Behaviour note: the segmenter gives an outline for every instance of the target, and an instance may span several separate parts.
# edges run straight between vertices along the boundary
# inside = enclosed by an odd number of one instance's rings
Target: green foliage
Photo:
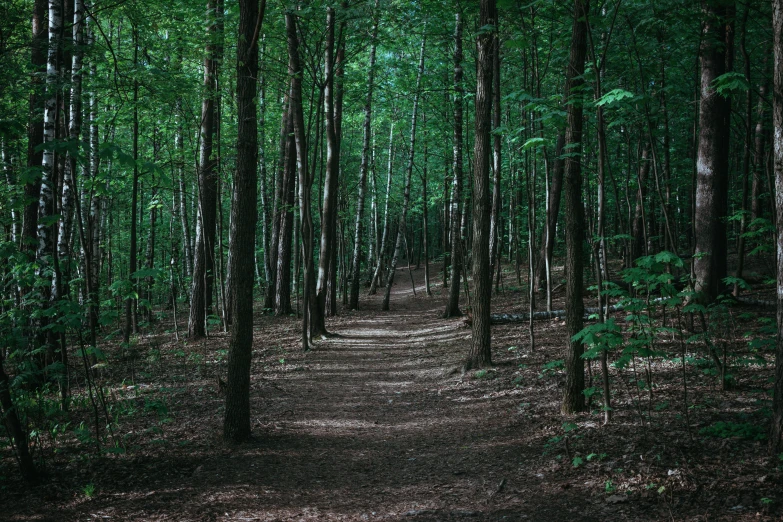
[[[742,423],[738,423],[727,421],[719,421],[702,429],[698,432],[703,435],[719,438],[736,438],[746,440],[759,441],[766,440],[767,436],[766,431],[762,428],[754,424],[746,422]]]

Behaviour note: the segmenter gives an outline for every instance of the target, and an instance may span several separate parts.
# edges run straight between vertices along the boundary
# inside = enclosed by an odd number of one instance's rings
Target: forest
[[[779,520],[783,515],[783,0],[4,0],[0,5],[0,515],[1,521],[114,520]]]

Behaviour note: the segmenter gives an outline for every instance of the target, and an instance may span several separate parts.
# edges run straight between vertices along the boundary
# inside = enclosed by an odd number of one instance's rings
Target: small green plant
[[[87,498],[92,498],[95,492],[95,485],[92,483],[90,483],[85,485],[82,489],[82,491]]]
[[[606,480],[605,483],[605,492],[607,493],[611,493],[615,491],[616,489],[614,485],[612,480]]]
[[[554,360],[544,364],[541,372],[538,376],[538,378],[542,378],[549,375],[553,375],[559,372],[564,370],[565,366],[565,361],[562,359],[558,360]]]

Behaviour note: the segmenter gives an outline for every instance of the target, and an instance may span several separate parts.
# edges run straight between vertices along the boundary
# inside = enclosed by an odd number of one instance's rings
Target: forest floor
[[[688,421],[683,415],[681,366],[664,360],[651,362],[655,394],[633,388],[630,371],[613,369],[615,414],[612,424],[602,427],[602,411],[594,405],[591,412],[565,418],[559,411],[564,376],[557,360],[564,359],[565,331],[561,319],[535,322],[536,351],[531,351],[526,325],[493,326],[493,369],[463,374],[458,370],[471,340],[464,319],[442,319],[446,292],[434,274],[431,298],[424,295],[423,270],[415,270],[416,296],[412,292],[407,269],[401,269],[393,288],[390,313],[379,311],[383,292],[362,299],[360,312],[342,312],[326,324],[335,337],[316,342],[312,351],[304,355],[298,347],[299,320],[257,315],[251,390],[253,441],[236,447],[221,443],[223,400],[217,378],[225,373],[227,334],[218,333],[196,343],[176,342],[170,330],[140,338],[130,355],[111,354],[112,365],[99,377],[109,392],[117,453],[90,453],[91,416],[78,430],[78,419],[55,443],[43,441],[38,451],[46,457],[50,480],[32,488],[21,485],[7,448],[0,453],[0,519],[18,521],[112,520],[270,521],[319,520],[487,521],[504,520],[780,520],[783,485],[780,463],[766,455],[766,442],[754,439],[753,426],[764,426],[764,403],[772,367],[737,367],[735,388],[724,392],[700,368],[688,367]],[[504,292],[493,298],[494,311],[524,311],[522,291],[506,283]],[[709,428],[722,420],[727,432]],[[735,434],[730,426],[745,426]]]

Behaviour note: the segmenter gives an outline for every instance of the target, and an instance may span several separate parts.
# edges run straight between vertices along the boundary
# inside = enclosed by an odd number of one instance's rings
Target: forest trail
[[[622,473],[658,484],[683,455],[676,445],[662,448],[636,446],[629,435],[633,421],[600,428],[597,415],[574,418],[578,430],[568,446],[561,437],[566,419],[559,414],[560,377],[542,370],[563,345],[562,325],[555,321],[537,322],[537,352],[528,352],[526,329],[506,325],[493,328],[493,370],[463,375],[455,370],[467,351],[471,333],[461,319],[441,319],[445,298],[441,285],[432,284],[433,297],[424,296],[423,270],[416,270],[417,296],[413,295],[406,267],[402,268],[392,292],[391,312],[380,312],[382,293],[363,298],[360,312],[344,312],[326,323],[336,336],[316,343],[307,355],[298,348],[299,320],[258,315],[251,385],[251,413],[254,441],[238,446],[227,446],[219,439],[224,405],[213,374],[226,364],[214,359],[227,345],[227,335],[214,333],[208,342],[160,346],[161,359],[139,370],[135,400],[147,413],[119,420],[117,432],[127,443],[127,453],[60,465],[61,475],[51,483],[15,496],[11,506],[11,521],[97,520],[200,521],[401,520],[405,521],[628,520],[666,520],[677,506],[699,518],[706,497],[672,498],[652,492],[632,495],[607,493],[604,486]],[[570,464],[572,455],[604,454],[578,469]],[[519,307],[519,295],[511,292],[498,296],[499,306]],[[207,353],[213,363],[204,369],[188,362],[194,354]],[[166,402],[167,414],[146,406]],[[44,505],[30,502],[29,494],[48,500]],[[95,485],[91,496],[81,491],[85,484]],[[651,454],[661,459],[651,474]],[[729,520],[743,519],[732,511]]]
[[[400,269],[392,292],[391,312],[379,312],[383,289],[364,301],[361,313],[344,313],[329,324],[334,337],[317,343],[304,360],[305,370],[293,371],[276,381],[274,396],[262,391],[263,403],[256,402],[257,415],[270,420],[255,429],[257,443],[236,449],[232,454],[205,462],[199,473],[203,500],[220,520],[586,520],[578,495],[560,490],[554,494],[540,487],[542,479],[524,465],[541,449],[526,446],[522,439],[524,427],[510,412],[521,399],[512,395],[496,397],[450,370],[457,367],[470,341],[470,333],[461,320],[442,320],[443,300],[425,297],[421,270],[417,271],[417,294],[414,298],[406,268]]]

